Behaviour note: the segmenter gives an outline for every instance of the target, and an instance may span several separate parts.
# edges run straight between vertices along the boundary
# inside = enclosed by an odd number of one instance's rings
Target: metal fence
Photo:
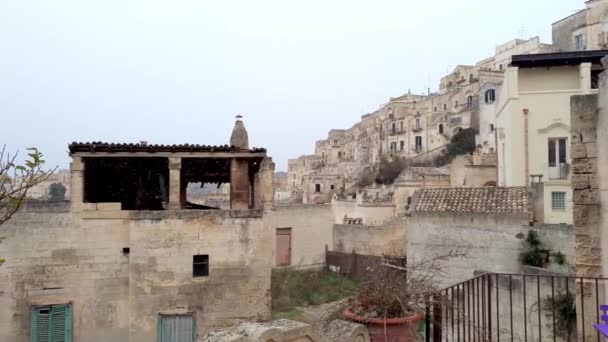
[[[373,271],[388,261],[392,264],[399,266],[407,264],[405,257],[399,258],[388,258],[384,256],[367,255],[354,253],[356,252],[349,253],[330,251],[326,249],[326,267],[332,271],[351,276],[354,278],[365,281],[370,281],[380,274]]]
[[[606,304],[606,284],[608,278],[593,278],[555,275],[528,274],[487,273],[446,288],[430,300],[426,310],[425,341],[592,341],[604,340],[592,325],[600,322],[599,305]]]

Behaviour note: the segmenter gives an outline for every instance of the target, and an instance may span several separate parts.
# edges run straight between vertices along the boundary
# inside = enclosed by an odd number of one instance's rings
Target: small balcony
[[[422,131],[422,127],[413,127],[412,130],[412,132],[420,132]]]
[[[564,181],[568,180],[570,171],[570,165],[567,163],[548,163],[546,165],[547,179],[550,181]]]

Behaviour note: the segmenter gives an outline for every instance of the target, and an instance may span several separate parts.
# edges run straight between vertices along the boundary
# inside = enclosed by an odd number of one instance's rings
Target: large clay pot
[[[381,319],[383,318],[364,318],[356,314],[350,309],[346,309],[343,313],[344,316],[353,321],[364,324],[368,327],[370,338],[372,342],[418,342],[417,333],[418,322],[424,319],[425,315],[422,313],[407,317]]]

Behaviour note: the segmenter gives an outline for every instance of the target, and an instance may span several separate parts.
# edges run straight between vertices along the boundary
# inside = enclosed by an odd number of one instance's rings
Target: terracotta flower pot
[[[356,322],[367,325],[372,342],[417,342],[417,330],[418,322],[424,319],[424,313],[417,314],[409,317],[391,318],[384,319],[380,318],[365,318],[356,314],[350,309],[351,308],[344,310],[343,315],[349,319]]]

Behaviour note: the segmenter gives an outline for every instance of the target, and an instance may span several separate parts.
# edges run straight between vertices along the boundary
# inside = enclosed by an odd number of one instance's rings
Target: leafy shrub
[[[555,312],[555,325],[556,323],[555,331],[557,336],[562,337],[569,336],[573,333],[576,333],[577,320],[576,317],[576,306],[575,302],[576,298],[574,294],[568,291],[569,292],[563,292],[557,293],[554,297],[548,296],[542,301],[542,309],[552,314]]]
[[[380,161],[379,167],[375,179],[376,183],[380,184],[389,185],[393,183],[406,166],[405,160],[399,157],[396,157],[391,160],[389,160],[383,157]]]
[[[469,154],[475,151],[476,147],[475,142],[475,137],[476,131],[472,128],[467,128],[457,133],[451,138],[450,142],[446,147],[441,156],[436,157],[433,164],[436,166],[441,166],[449,164],[456,156],[465,154]]]
[[[553,252],[549,249],[545,247],[539,237],[537,232],[531,229],[528,233],[524,242],[524,249],[520,254],[520,260],[523,265],[538,267],[545,267],[551,261],[557,264],[562,265],[566,264],[566,258],[565,254],[559,251]]]

